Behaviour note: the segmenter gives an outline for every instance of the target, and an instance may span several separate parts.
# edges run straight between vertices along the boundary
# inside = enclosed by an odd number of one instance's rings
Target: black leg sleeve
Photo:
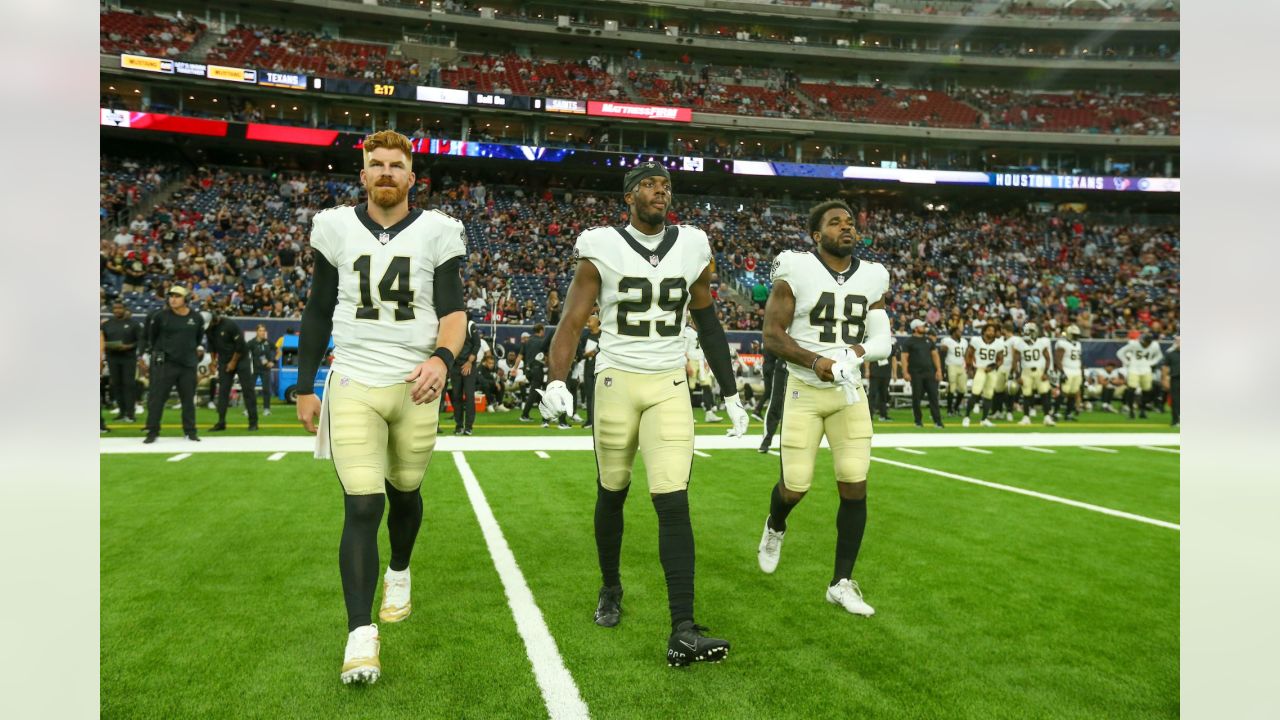
[[[669,607],[673,629],[682,622],[694,620],[694,575],[695,555],[694,538],[690,520],[687,490],[653,496],[653,503],[658,516],[658,533],[659,553],[667,583]]]
[[[836,522],[838,532],[836,546],[834,573],[831,584],[835,585],[839,580],[851,577],[853,568],[857,558],[865,529],[867,517],[867,499],[857,500],[841,499]]]
[[[348,619],[348,632],[371,623],[372,606],[380,568],[378,553],[377,535],[384,510],[385,503],[383,494],[359,495],[344,495],[345,515],[339,551],[339,566]]]
[[[623,508],[630,486],[618,491],[610,491],[597,483],[597,498],[594,517],[595,535],[603,586],[620,586],[620,555],[624,526]]]
[[[408,492],[398,490],[389,482],[384,482],[389,507],[388,516],[388,528],[391,552],[389,568],[396,571],[403,571],[409,567],[412,552],[423,519],[423,504],[419,488]]]

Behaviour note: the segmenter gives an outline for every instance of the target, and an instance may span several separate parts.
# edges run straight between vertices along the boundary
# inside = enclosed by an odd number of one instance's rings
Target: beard
[[[843,258],[851,256],[853,249],[852,244],[845,246],[840,245],[838,238],[834,239],[829,239],[823,236],[820,241],[820,245],[825,251],[834,256]]]
[[[636,217],[644,223],[652,225],[661,225],[665,223],[666,216],[665,211],[656,209],[650,206],[642,208],[636,207]]]
[[[406,199],[409,189],[407,185],[403,186],[376,185],[367,188],[370,201],[383,208],[392,208],[398,205]]]

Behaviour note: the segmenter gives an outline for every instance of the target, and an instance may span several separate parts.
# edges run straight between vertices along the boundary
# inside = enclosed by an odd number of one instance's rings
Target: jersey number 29
[[[619,293],[631,293],[634,289],[639,291],[639,298],[620,301],[617,307],[617,320],[618,334],[637,337],[650,337],[651,320],[643,320],[631,322],[628,316],[632,313],[643,313],[649,310],[654,303],[654,286],[648,279],[639,277],[624,277],[619,280],[618,287]],[[663,310],[674,313],[673,321],[669,323],[657,319],[651,324],[660,336],[669,337],[679,335],[684,324],[683,313],[688,296],[687,281],[682,277],[670,277],[661,280],[658,286],[657,306]]]

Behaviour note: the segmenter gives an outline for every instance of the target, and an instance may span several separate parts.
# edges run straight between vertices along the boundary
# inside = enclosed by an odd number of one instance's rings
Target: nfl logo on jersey
[[[380,243],[384,245],[388,243],[391,238],[390,234],[386,232],[383,232],[378,235],[378,239]]]
[[[658,265],[660,260],[658,256],[655,254],[650,256],[649,260],[651,264],[656,267]]]
[[[612,377],[605,377],[604,380],[604,385],[607,387],[611,387],[612,383]]]

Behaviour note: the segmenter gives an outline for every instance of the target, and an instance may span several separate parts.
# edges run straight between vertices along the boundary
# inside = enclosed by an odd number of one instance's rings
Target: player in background
[[[1054,350],[1054,365],[1061,372],[1060,393],[1056,399],[1053,414],[1067,421],[1078,421],[1078,405],[1080,398],[1083,377],[1082,360],[1082,346],[1079,340],[1081,333],[1078,325],[1072,324],[1067,327],[1063,338],[1057,340]],[[1066,413],[1058,414],[1065,399]]]
[[[1128,371],[1124,366],[1116,366],[1114,362],[1108,361],[1106,365],[1107,369],[1107,385],[1103,395],[1104,409],[1109,412],[1116,412],[1114,403],[1117,393],[1123,398],[1127,395]]]
[[[962,336],[963,326],[959,322],[950,324],[948,336],[941,339],[940,344],[944,358],[944,365],[948,382],[947,395],[947,415],[952,416],[958,414],[967,391],[968,378],[967,369],[967,353],[970,341]]]
[[[709,423],[714,422],[719,422],[722,418],[714,412],[715,404],[713,397],[713,378],[698,339],[698,331],[690,325],[685,325],[682,331],[682,337],[685,343],[686,372],[690,385],[690,391],[700,393],[701,406],[704,411],[704,421]]]
[[[975,405],[981,400],[982,413],[981,422],[982,427],[991,427],[995,425],[989,418],[992,411],[993,398],[1000,380],[998,369],[1003,361],[1006,351],[1004,340],[999,337],[998,326],[992,322],[983,327],[982,334],[968,342],[966,357],[966,365],[974,371],[972,389],[961,425],[967,428],[970,424],[970,416]]]
[[[712,252],[705,232],[688,225],[665,225],[673,197],[670,174],[660,163],[646,161],[625,174],[623,185],[631,223],[626,227],[594,227],[579,235],[573,252],[578,264],[565,303],[562,325],[578,329],[598,301],[601,330],[596,375],[593,441],[598,470],[595,512],[595,537],[602,578],[595,615],[596,624],[610,628],[620,621],[623,590],[619,571],[624,509],[637,450],[643,455],[649,493],[658,519],[658,551],[666,578],[671,625],[666,655],[670,667],[724,659],[731,645],[725,640],[706,636],[707,629],[694,622],[694,539],[689,510],[688,488],[694,447],[694,422],[685,364],[685,343],[681,336],[686,310],[697,330],[698,339],[722,392],[732,426],[728,436],[741,437],[750,420],[738,396],[727,339],[715,311],[710,289]],[[572,411],[573,399],[564,382],[573,358],[577,334],[557,333],[549,351],[549,380],[539,409],[545,419]]]
[[[824,435],[831,449],[839,498],[833,573],[824,598],[848,612],[869,617],[875,613],[852,576],[867,522],[867,483],[873,427],[869,407],[861,379],[861,363],[879,361],[891,353],[893,341],[883,298],[889,287],[889,274],[883,265],[854,257],[856,215],[847,203],[834,199],[812,207],[807,228],[815,246],[811,251],[785,251],[778,256],[773,273],[773,287],[767,303],[764,327],[765,348],[787,362],[790,371],[781,433],[780,478],[773,488],[758,550],[758,564],[765,574],[776,571],[790,513],[811,488],[818,448]]]
[[[409,562],[423,515],[420,489],[435,443],[439,419],[439,400],[449,370],[463,344],[467,324],[460,271],[466,256],[463,223],[437,211],[409,210],[408,193],[414,181],[411,145],[406,137],[388,129],[364,138],[361,177],[369,198],[364,204],[329,208],[314,216],[310,239],[314,260],[311,290],[302,318],[299,345],[297,416],[309,432],[318,432],[316,457],[331,457],[344,493],[345,517],[337,561],[347,612],[348,637],[340,678],[345,683],[375,682],[381,674],[379,632],[370,615],[380,569],[378,533],[386,502],[391,556],[384,578],[380,619],[385,623],[399,622],[411,613]],[[314,380],[332,333],[335,350],[322,401],[314,394]]]
[[[1022,335],[1013,341],[1014,360],[1013,373],[1020,378],[1024,414],[1019,425],[1029,425],[1034,414],[1034,404],[1038,400],[1042,406],[1044,414],[1044,424],[1048,426],[1056,425],[1050,406],[1051,400],[1049,374],[1052,370],[1050,340],[1040,336],[1038,328],[1034,322],[1026,322],[1023,327]]]
[[[1004,348],[1003,358],[996,371],[997,379],[993,399],[993,413],[998,417],[1003,413],[1006,421],[1013,421],[1011,384],[1013,377],[1012,366],[1015,353],[1013,348],[1014,334],[1014,324],[1010,321],[1005,321],[1000,327],[1000,333]]]
[[[1125,395],[1125,402],[1128,408],[1130,420],[1135,418],[1135,405],[1140,412],[1139,417],[1146,420],[1146,403],[1152,388],[1152,368],[1163,360],[1163,352],[1153,333],[1149,332],[1136,339],[1136,333],[1131,333],[1129,342],[1117,351],[1117,357],[1124,365],[1127,376],[1127,391]]]

